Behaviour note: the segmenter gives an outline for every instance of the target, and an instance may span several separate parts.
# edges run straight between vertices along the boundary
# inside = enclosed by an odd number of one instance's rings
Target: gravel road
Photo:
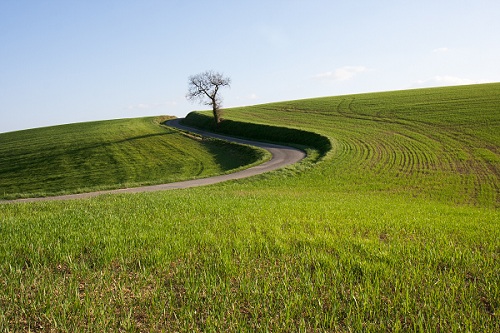
[[[208,185],[231,180],[245,178],[275,170],[302,160],[307,155],[301,150],[291,147],[235,138],[204,131],[181,125],[179,119],[174,119],[167,122],[167,125],[182,130],[187,131],[201,135],[205,137],[210,137],[259,147],[267,150],[272,154],[272,158],[264,163],[243,170],[228,174],[205,178],[163,184],[130,188],[66,195],[37,198],[29,198],[13,200],[0,201],[0,203],[48,201],[53,200],[66,200],[87,198],[97,196],[104,194],[129,193],[133,193],[159,191],[174,189],[178,189]]]

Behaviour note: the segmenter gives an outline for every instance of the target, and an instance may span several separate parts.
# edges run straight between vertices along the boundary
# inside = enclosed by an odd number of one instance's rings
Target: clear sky
[[[342,1],[332,0],[160,0],[0,0],[0,132],[85,121],[158,115],[183,116],[190,111],[207,107],[189,103],[185,98],[188,76],[210,69],[221,72],[232,79],[231,89],[221,91],[225,107],[325,96],[437,86],[500,81],[500,0],[375,0]]]

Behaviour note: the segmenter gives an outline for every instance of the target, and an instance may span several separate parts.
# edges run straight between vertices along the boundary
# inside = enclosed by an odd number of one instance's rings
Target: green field
[[[81,123],[0,134],[0,199],[40,196],[130,187],[142,185],[165,183],[220,174],[258,161],[263,158],[262,153],[253,150],[248,147],[225,143],[215,140],[195,140],[174,130],[160,125],[168,117],[150,117],[144,118]]]
[[[226,110],[220,131],[276,140],[275,133],[288,133],[278,141],[314,146],[308,159],[295,166],[247,179],[198,188],[131,195],[106,195],[84,200],[0,205],[0,331],[105,331],[142,332],[147,331],[252,332],[257,331],[354,332],[500,332],[500,196],[500,84],[481,85],[331,97],[270,104]],[[268,125],[311,131],[330,139],[329,150],[312,136]],[[193,114],[186,121],[204,126],[211,124],[205,116]],[[243,121],[266,125],[244,125]]]

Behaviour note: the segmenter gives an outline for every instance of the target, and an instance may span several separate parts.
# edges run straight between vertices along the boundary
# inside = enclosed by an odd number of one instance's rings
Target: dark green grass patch
[[[196,140],[160,125],[161,118],[141,118],[73,124],[0,134],[0,198],[67,193],[164,183],[219,174],[261,160],[263,154],[250,148],[221,142],[216,140]]]
[[[207,114],[192,112],[182,121],[186,125],[210,130],[215,132],[228,134],[234,136],[238,136],[259,141],[268,141],[287,145],[298,146],[307,149],[307,148],[315,150],[316,154],[316,159],[323,157],[331,150],[331,141],[325,136],[314,132],[294,128],[290,128],[282,126],[274,126],[262,124],[245,122],[240,122],[226,119],[221,123],[214,127],[213,118]]]

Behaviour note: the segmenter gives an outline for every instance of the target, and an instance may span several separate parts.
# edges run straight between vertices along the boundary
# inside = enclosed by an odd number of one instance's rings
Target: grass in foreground
[[[146,194],[105,196],[79,201],[0,205],[0,330],[15,331],[208,331],[459,332],[499,332],[500,284],[498,277],[500,262],[500,215],[498,209],[498,127],[500,115],[497,108],[500,84],[338,97],[253,107],[226,113],[225,118],[251,119],[273,123],[314,130],[332,138],[333,150],[315,165],[304,164],[257,177],[202,188]],[[346,99],[356,101],[344,109],[338,107]],[[488,149],[489,153],[476,154],[477,149]]]
[[[259,152],[246,147],[229,144],[214,140],[195,140],[176,131],[160,125],[166,118],[156,117],[81,123],[0,134],[0,199],[70,193],[116,188],[132,187],[141,185],[165,183],[220,174],[255,162],[262,158]]]
[[[339,332],[360,331],[371,332],[398,331],[497,332],[499,327],[498,315],[500,292],[498,279],[500,226],[498,212],[491,209],[452,206],[398,196],[337,193],[307,189],[287,189],[277,186],[280,177],[266,180],[268,189],[236,184],[200,189],[128,196],[107,196],[89,200],[0,206],[2,221],[0,317],[0,330],[71,331],[299,331],[329,330]]]

